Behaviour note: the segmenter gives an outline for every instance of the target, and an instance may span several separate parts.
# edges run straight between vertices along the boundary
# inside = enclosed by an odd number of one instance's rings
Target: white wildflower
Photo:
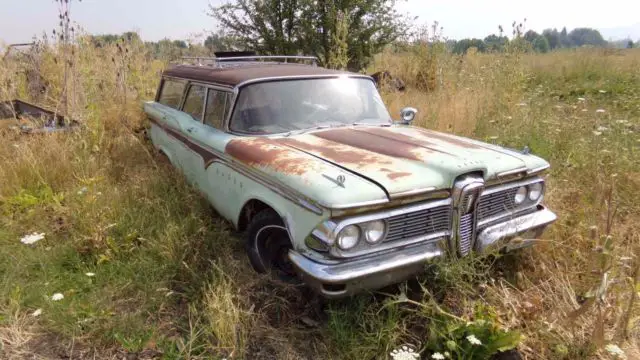
[[[587,109],[583,109],[580,111],[585,112],[587,111]]]
[[[578,101],[584,102],[586,99],[583,97],[578,97]]]
[[[625,354],[622,349],[618,346],[614,344],[609,344],[604,348],[612,355],[622,358],[626,358]]]
[[[64,295],[61,293],[56,293],[52,295],[51,300],[56,301],[58,301],[64,299]]]
[[[86,193],[88,191],[87,187],[84,187],[80,189],[77,193],[78,195],[82,195]]]
[[[522,102],[518,104],[518,106],[522,106],[523,107],[527,105],[526,103]]]
[[[599,93],[603,94],[607,92],[608,91],[603,90],[599,90]]]
[[[628,122],[628,120],[616,120],[616,123],[621,124],[627,124]]]
[[[442,354],[437,352],[433,354],[432,354],[431,358],[433,359],[440,360],[444,360],[445,358],[446,357]]]
[[[561,109],[564,108],[560,105],[555,105],[555,108],[557,109]]]
[[[44,233],[37,233],[33,233],[25,236],[20,239],[21,243],[29,245],[33,244],[40,240],[44,239]]]
[[[392,360],[418,360],[419,358],[419,354],[415,353],[416,352],[412,349],[406,346],[402,346],[402,348],[393,350],[390,354]]]
[[[595,136],[599,136],[602,135],[602,132],[596,131],[592,131],[592,132]]]
[[[444,352],[445,357],[449,358],[450,357],[450,353],[447,351]]]
[[[597,131],[607,131],[610,129],[604,126],[598,126]]]
[[[596,113],[605,113],[605,110],[603,109],[598,109],[597,108]]]
[[[494,140],[498,139],[498,136],[490,136],[489,138],[492,140]]]
[[[511,120],[512,118],[512,116],[507,116],[506,119]]]
[[[35,310],[31,315],[35,317],[37,317],[42,314],[42,309],[38,308],[40,309]]]
[[[89,277],[94,277],[95,275],[96,274],[92,272],[88,272],[84,274]]]
[[[473,334],[466,337],[469,342],[473,345],[480,345],[482,344],[480,340],[474,335]]]

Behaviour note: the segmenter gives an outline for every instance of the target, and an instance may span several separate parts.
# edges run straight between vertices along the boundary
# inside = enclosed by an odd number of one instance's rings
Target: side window
[[[203,113],[204,103],[205,98],[206,90],[203,86],[195,85],[191,85],[188,91],[182,111],[187,113],[191,115],[196,121],[201,121]]]
[[[213,89],[209,89],[205,113],[205,124],[209,125],[217,129],[222,130],[227,109],[228,98],[230,97],[230,93],[219,91]]]
[[[176,109],[179,107],[182,97],[185,83],[177,80],[165,79],[163,83],[158,102],[165,105]]]

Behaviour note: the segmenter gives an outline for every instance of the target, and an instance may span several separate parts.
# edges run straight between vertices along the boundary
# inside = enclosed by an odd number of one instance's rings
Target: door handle
[[[191,133],[195,132],[195,128],[191,127],[192,128],[187,128],[187,132]]]

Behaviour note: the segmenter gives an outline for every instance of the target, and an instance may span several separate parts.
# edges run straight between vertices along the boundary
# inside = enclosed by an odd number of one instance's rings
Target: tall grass
[[[389,70],[407,82],[408,92],[382,94],[393,115],[406,105],[420,109],[416,124],[517,148],[528,147],[551,162],[546,202],[560,217],[537,247],[503,257],[438,262],[419,278],[376,294],[363,294],[352,299],[323,303],[304,289],[283,287],[252,272],[237,237],[198,194],[154,152],[138,130],[146,124],[139,103],[153,96],[164,61],[152,59],[139,42],[123,42],[98,48],[82,36],[75,41],[72,55],[53,45],[42,46],[32,61],[11,57],[0,64],[0,95],[4,99],[19,97],[60,109],[64,80],[61,59],[68,54],[73,60],[71,79],[74,103],[71,115],[83,125],[77,133],[40,136],[4,136],[0,144],[0,320],[0,357],[20,358],[33,353],[52,359],[67,355],[106,358],[126,353],[161,354],[166,358],[384,358],[392,349],[411,343],[428,358],[446,338],[447,329],[466,329],[466,323],[491,325],[491,334],[523,334],[522,338],[509,338],[527,358],[569,359],[605,356],[604,346],[615,342],[631,357],[637,354],[639,333],[637,296],[640,243],[638,217],[640,122],[640,52],[632,51],[575,50],[546,54],[469,54],[460,58],[437,49],[419,48],[406,52],[380,54],[370,70]],[[19,242],[21,236],[34,232],[45,232],[45,239],[29,247]],[[46,85],[45,91],[33,91],[33,77],[25,77],[26,69]],[[57,291],[64,295],[63,301],[50,300]]]

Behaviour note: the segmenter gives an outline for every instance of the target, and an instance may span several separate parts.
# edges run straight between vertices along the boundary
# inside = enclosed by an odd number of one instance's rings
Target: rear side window
[[[196,121],[201,121],[203,115],[204,105],[206,90],[203,86],[196,85],[192,85],[189,89],[185,101],[183,108],[183,112],[190,114]]]
[[[176,109],[179,107],[182,97],[185,85],[185,83],[178,80],[164,79],[161,91],[158,102],[165,105]]]
[[[231,96],[229,93],[212,89],[208,89],[208,94],[204,120],[206,124],[220,130],[224,129],[223,128],[224,121],[227,111],[228,113],[228,100]]]

